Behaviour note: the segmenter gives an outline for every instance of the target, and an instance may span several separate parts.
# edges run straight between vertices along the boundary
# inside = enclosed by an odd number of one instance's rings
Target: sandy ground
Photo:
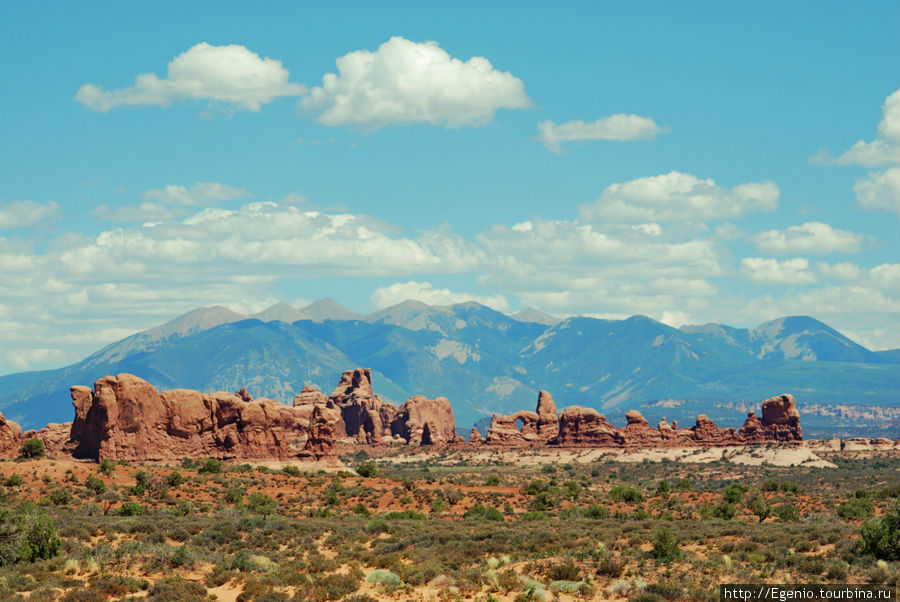
[[[836,468],[835,464],[822,457],[821,453],[837,453],[833,444],[816,445],[750,446],[702,448],[698,447],[624,450],[620,449],[576,449],[554,448],[492,449],[481,448],[470,450],[462,448],[452,450],[440,457],[425,451],[382,456],[381,459],[396,463],[429,462],[446,465],[451,465],[463,462],[474,464],[492,464],[500,462],[523,466],[531,466],[549,463],[589,463],[604,459],[617,462],[631,463],[671,461],[681,463],[705,463],[724,461],[735,464],[756,466],[765,465],[784,467],[795,466],[829,468]],[[851,451],[869,451],[861,445],[855,445]],[[873,447],[872,451],[882,451],[882,448]],[[893,453],[900,453],[900,450],[888,450]]]

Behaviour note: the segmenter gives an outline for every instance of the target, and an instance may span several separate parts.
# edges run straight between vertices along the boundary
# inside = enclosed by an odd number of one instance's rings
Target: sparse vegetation
[[[392,461],[407,450],[386,448],[366,457],[347,456],[360,465],[377,462],[377,475],[368,478],[358,472],[314,473],[220,462],[219,470],[203,470],[206,460],[184,467],[113,464],[109,475],[88,464],[45,461],[0,463],[1,541],[23,541],[28,533],[29,549],[7,544],[0,552],[0,600],[31,591],[31,599],[121,599],[133,596],[155,599],[206,599],[211,588],[226,586],[244,600],[289,599],[299,591],[305,599],[417,599],[426,585],[440,599],[477,600],[536,597],[709,600],[718,583],[766,581],[773,578],[834,583],[896,582],[898,573],[896,486],[900,459],[888,457],[848,462],[835,469],[743,467],[737,480],[734,465],[664,463],[632,465],[609,461],[531,465],[505,462],[501,453],[484,466],[471,465],[437,454],[426,460]]]

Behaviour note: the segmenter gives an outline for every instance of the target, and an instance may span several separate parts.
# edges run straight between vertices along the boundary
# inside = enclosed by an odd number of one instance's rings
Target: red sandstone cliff
[[[761,421],[752,411],[740,431],[730,428],[719,428],[705,415],[699,415],[693,427],[680,429],[675,421],[671,426],[664,418],[656,428],[652,428],[638,410],[626,412],[626,426],[618,429],[611,425],[602,414],[593,409],[574,406],[568,408],[559,415],[558,430],[551,440],[541,434],[552,432],[548,419],[544,419],[541,426],[542,406],[547,409],[549,394],[542,390],[539,396],[538,412],[519,411],[509,416],[493,416],[491,426],[486,438],[488,443],[511,446],[543,441],[565,446],[604,447],[658,447],[723,446],[774,441],[790,442],[803,440],[799,417],[793,397],[786,394],[764,401],[762,408],[763,417]],[[545,409],[543,414],[549,417],[550,412]],[[517,421],[521,423],[521,430],[517,425]]]

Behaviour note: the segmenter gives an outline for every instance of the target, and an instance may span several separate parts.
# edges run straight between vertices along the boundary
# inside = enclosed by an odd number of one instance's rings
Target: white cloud
[[[96,207],[92,212],[92,214],[104,220],[126,222],[141,222],[171,219],[180,215],[180,213],[156,203],[148,202],[137,205],[128,205],[111,207],[103,204]]]
[[[372,131],[394,123],[426,123],[451,127],[485,125],[491,121],[496,109],[525,109],[532,104],[525,91],[523,82],[508,72],[497,71],[485,57],[473,57],[464,62],[452,57],[435,42],[418,43],[396,36],[380,46],[377,51],[357,50],[337,59],[338,74],[329,73],[324,76],[322,86],[313,88],[299,103],[306,109],[318,113],[318,122],[332,126],[353,126]]]
[[[820,274],[831,279],[843,281],[852,281],[857,280],[862,276],[863,270],[858,266],[850,262],[839,262],[834,264],[830,264],[823,262],[819,262],[816,267]]]
[[[822,255],[837,252],[854,253],[859,251],[865,237],[850,231],[833,229],[830,225],[820,222],[808,222],[801,225],[789,227],[785,230],[770,230],[759,233],[751,238],[760,251],[772,254],[785,254],[808,253]]]
[[[810,265],[808,260],[804,258],[795,258],[783,260],[768,258],[747,257],[741,260],[741,272],[751,281],[759,284],[804,285],[816,282],[817,278],[810,270]]]
[[[675,328],[679,328],[683,325],[693,323],[690,314],[677,310],[670,311],[663,311],[658,320],[659,321]]]
[[[884,171],[876,172],[870,172],[866,178],[857,180],[854,186],[854,190],[858,203],[863,207],[870,210],[884,210],[893,212],[900,215],[900,167],[893,167]]]
[[[771,211],[776,208],[780,192],[777,185],[770,181],[740,184],[730,189],[716,185],[712,179],[700,179],[690,174],[673,171],[667,174],[641,178],[621,183],[615,183],[606,188],[596,202],[578,207],[581,219],[588,221],[620,220],[624,221],[655,222],[723,219],[740,217],[755,211]]]
[[[167,76],[161,79],[153,73],[138,74],[133,85],[121,89],[107,90],[92,84],[84,84],[76,94],[75,99],[91,110],[105,112],[117,107],[142,105],[169,106],[174,102],[186,100],[205,100],[225,103],[239,109],[259,111],[261,106],[283,96],[298,96],[306,91],[305,85],[289,82],[289,73],[278,59],[263,58],[241,45],[214,46],[202,41],[176,57],[168,64]]]
[[[637,231],[642,232],[650,236],[660,236],[662,233],[662,229],[659,224],[655,223],[646,223],[642,224],[638,224],[631,227]]]
[[[854,164],[870,167],[900,163],[900,88],[887,97],[882,107],[882,118],[878,126],[876,138],[870,142],[859,140],[852,147],[836,158],[831,157],[826,149],[822,149],[810,161],[815,164],[829,164],[850,165]]]
[[[879,289],[891,292],[900,293],[900,264],[882,264],[869,270],[869,274],[872,281]]]
[[[377,309],[389,307],[410,299],[420,301],[430,305],[451,305],[470,301],[474,301],[503,312],[509,308],[508,300],[502,294],[492,295],[481,295],[436,288],[429,282],[408,281],[403,283],[396,283],[375,289],[370,298],[372,305]]]
[[[31,201],[19,201],[5,202],[0,198],[0,229],[8,229],[31,226],[46,219],[57,217],[59,213],[59,205],[53,201],[42,203]]]
[[[562,142],[592,140],[612,140],[616,141],[639,140],[654,140],[659,133],[667,133],[670,129],[658,126],[652,118],[631,114],[620,113],[599,119],[593,122],[586,122],[578,120],[557,124],[552,121],[543,121],[538,124],[539,134],[536,139],[542,142],[547,149],[555,153],[562,153]]]
[[[193,206],[247,198],[251,195],[244,187],[233,187],[217,182],[198,182],[189,187],[177,185],[168,185],[159,189],[151,189],[142,194],[142,198],[148,201],[161,204]]]

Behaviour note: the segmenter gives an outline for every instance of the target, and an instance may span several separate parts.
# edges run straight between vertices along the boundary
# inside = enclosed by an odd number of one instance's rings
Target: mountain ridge
[[[69,385],[88,384],[105,375],[130,371],[160,388],[188,387],[203,391],[233,390],[246,385],[254,395],[288,401],[307,384],[325,386],[344,370],[358,366],[372,367],[385,398],[400,402],[415,394],[450,397],[462,425],[493,413],[508,413],[534,397],[540,389],[550,390],[561,403],[586,406],[615,414],[620,407],[672,398],[716,401],[759,400],[790,390],[802,401],[896,405],[900,379],[891,354],[871,352],[820,321],[807,317],[786,317],[770,321],[753,330],[714,324],[673,328],[642,315],[618,321],[574,316],[549,325],[520,320],[474,302],[443,306],[406,302],[349,320],[328,318],[350,310],[326,301],[295,322],[258,319],[296,315],[289,306],[274,306],[249,318],[220,307],[200,308],[156,327],[113,343],[77,363],[59,369],[0,376],[0,412],[26,426],[66,420],[70,410]]]

